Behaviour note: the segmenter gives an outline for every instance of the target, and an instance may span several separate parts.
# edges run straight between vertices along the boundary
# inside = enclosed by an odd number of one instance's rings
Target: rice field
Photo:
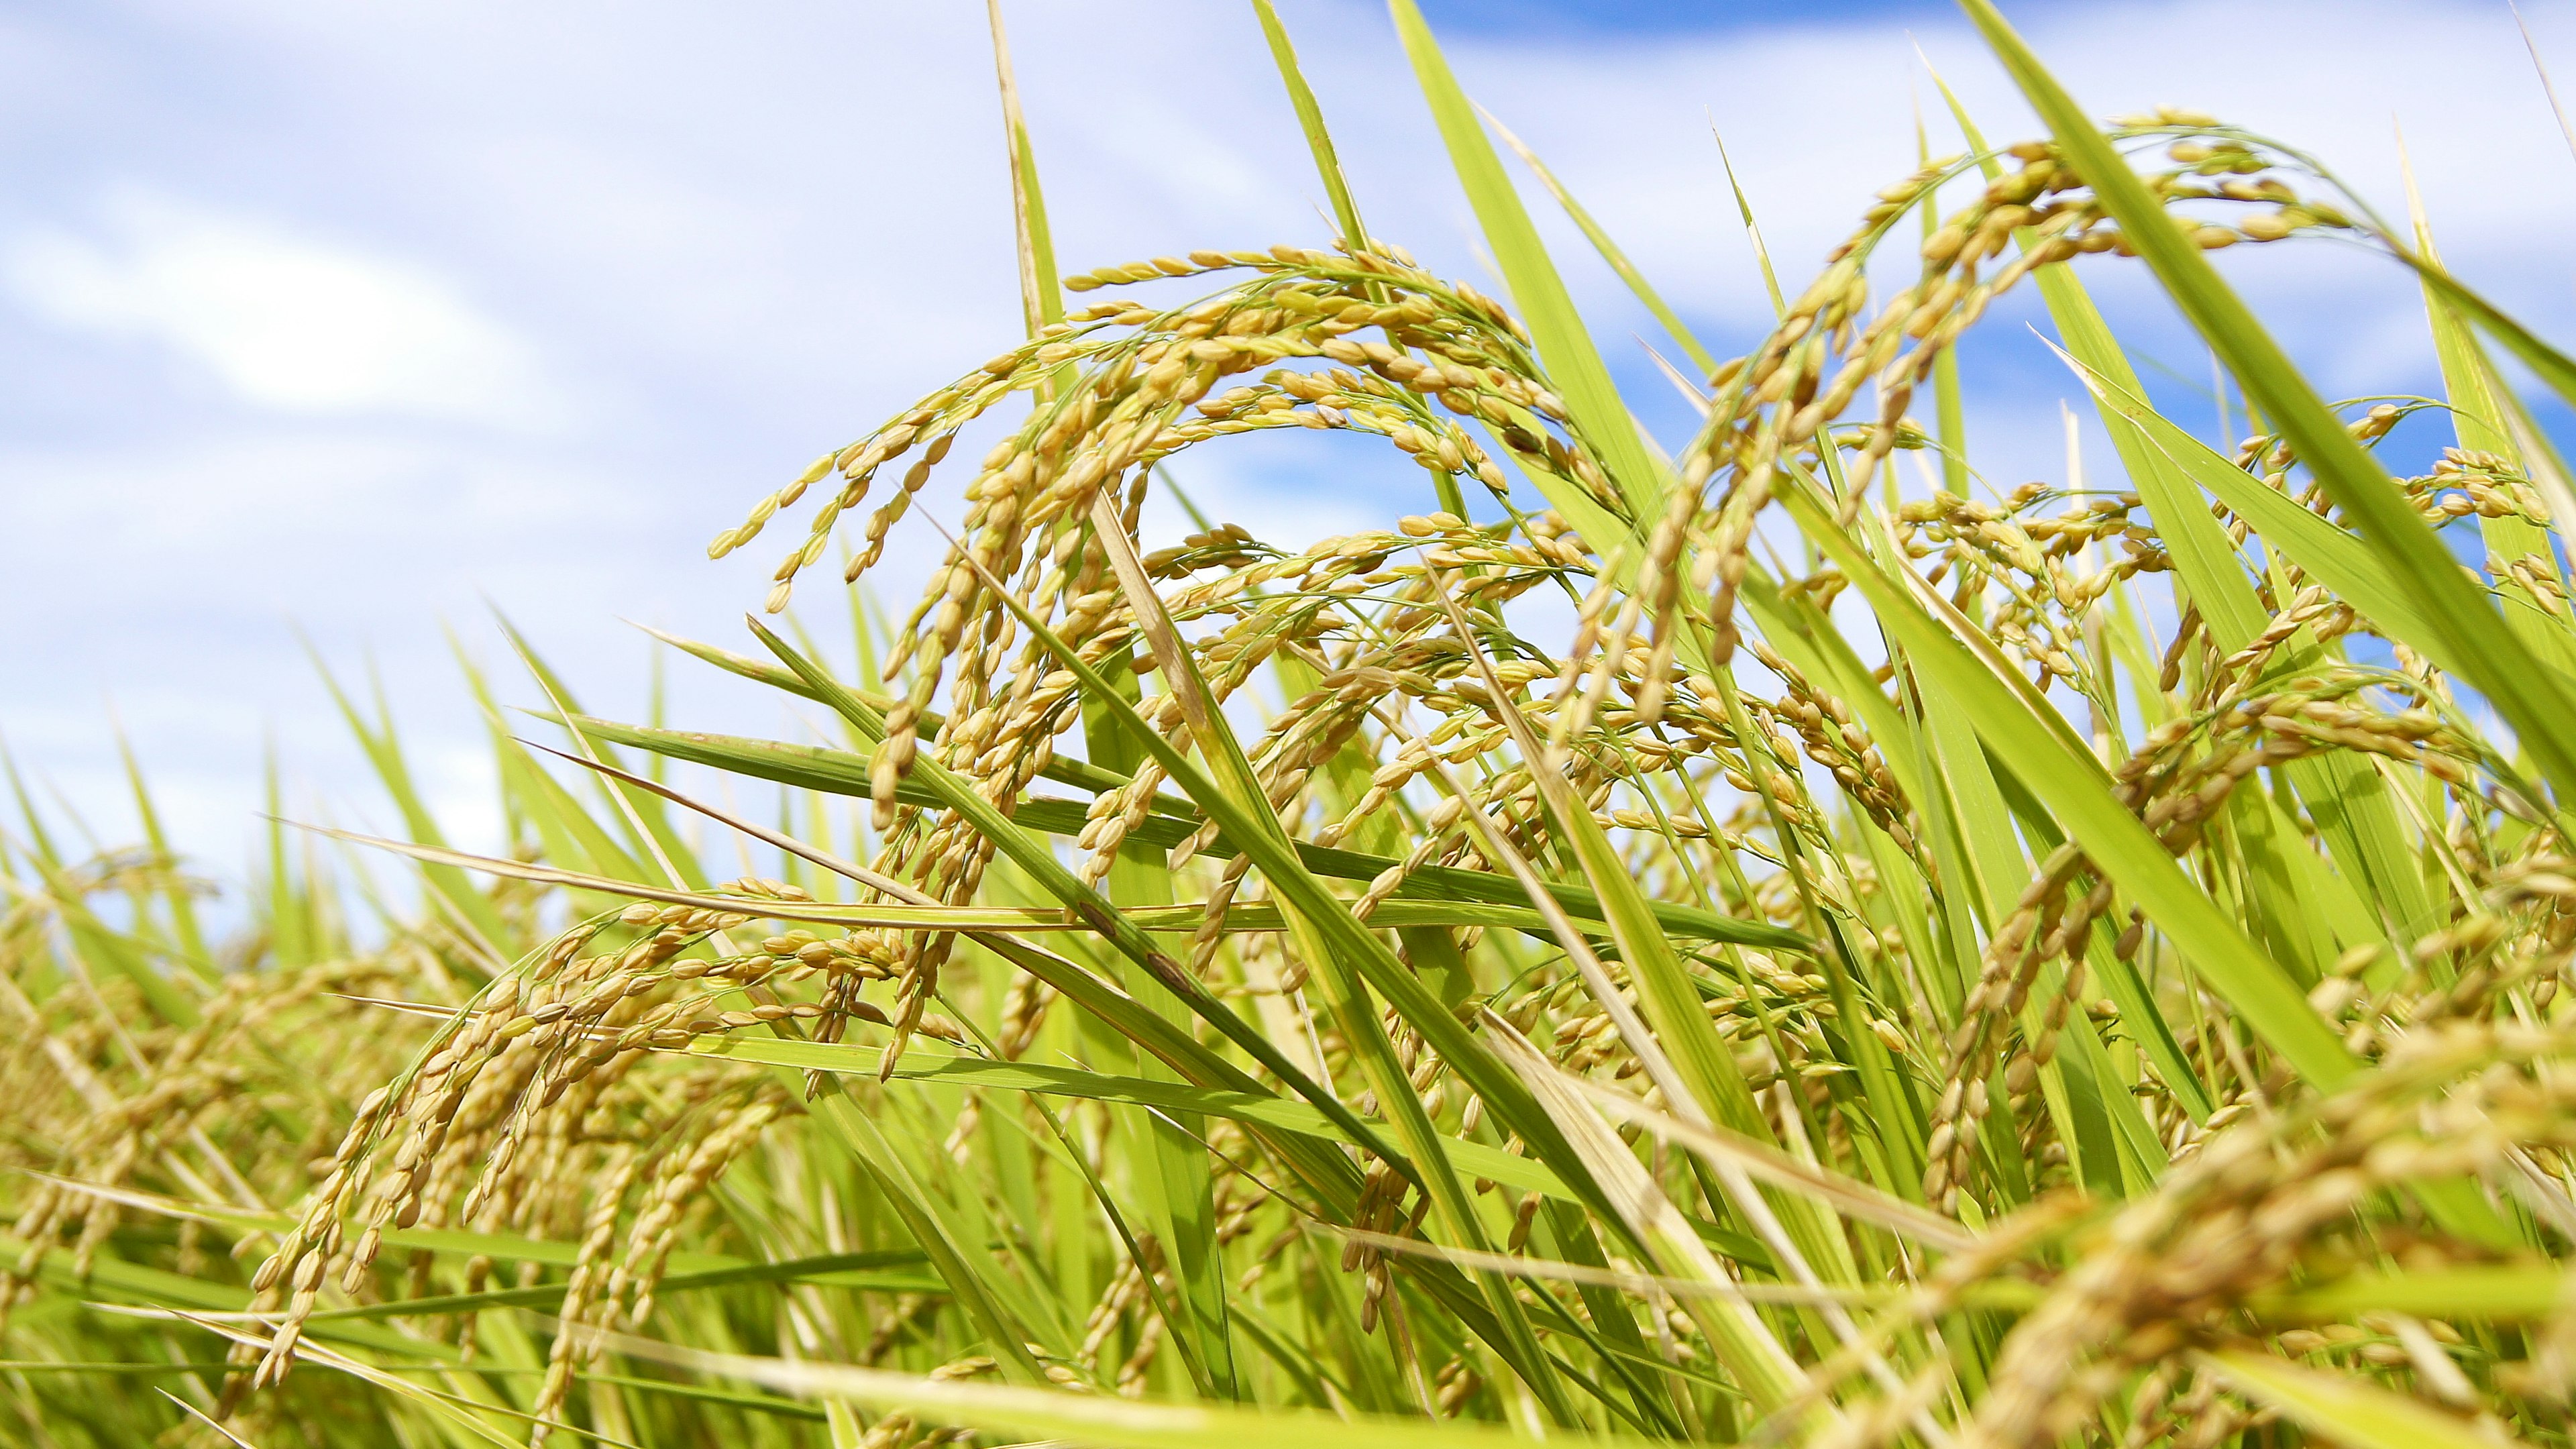
[[[493,711],[507,849],[469,854],[440,837],[390,718],[342,699],[406,836],[273,826],[242,930],[210,932],[197,865],[173,856],[136,774],[144,841],[86,855],[31,800],[0,833],[0,1441],[33,1445],[1088,1445],[1108,1449],[1455,1449],[1532,1439],[1868,1446],[2562,1445],[2576,1376],[2576,1019],[2558,1005],[2576,947],[2576,636],[2561,529],[2576,491],[2533,406],[2576,405],[2576,364],[2443,269],[2426,216],[2383,217],[2307,152],[2188,110],[2094,118],[1984,0],[1962,3],[2049,133],[1996,146],[1953,104],[1966,152],[1851,185],[1856,225],[1745,356],[1710,354],[1546,165],[1478,112],[1410,0],[1391,10],[1496,277],[1442,278],[1368,228],[1280,16],[1253,0],[1333,209],[1330,239],[1071,269],[1057,257],[1003,56],[1026,331],[751,505],[710,546],[779,560],[744,635],[669,647],[824,726],[784,741],[601,719],[515,634],[524,679],[464,681]],[[2212,252],[2337,240],[2420,283],[2443,395],[2323,398],[2225,279]],[[1422,470],[1366,533],[1274,539],[1207,517],[1182,539],[1139,535],[1180,454],[1274,428],[1372,436]],[[1995,300],[2021,289],[2117,452],[2064,484],[1997,485],[1964,421],[1956,351]],[[1527,209],[1556,203],[1669,333],[1652,344],[1698,426],[1660,442],[1637,423]],[[2158,411],[2084,279],[2143,268],[2217,358],[2235,403],[2229,436]],[[890,548],[940,560],[918,599],[874,587]],[[2382,441],[2441,438],[2431,472],[2397,477]],[[409,871],[416,893],[378,893],[357,855]]]

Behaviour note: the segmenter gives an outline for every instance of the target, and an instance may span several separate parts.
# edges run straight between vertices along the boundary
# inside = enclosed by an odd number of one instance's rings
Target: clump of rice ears
[[[1886,190],[1754,351],[1681,380],[1704,421],[1669,457],[1632,422],[1487,136],[1409,2],[1396,22],[1513,303],[1435,275],[1365,231],[1278,17],[1257,3],[1339,225],[1334,246],[1193,252],[1063,277],[1061,297],[1026,133],[1007,105],[1031,334],[760,501],[717,554],[806,508],[769,612],[852,531],[845,579],[861,587],[897,536],[943,561],[891,629],[860,605],[855,673],[756,622],[746,652],[672,642],[831,726],[825,744],[708,735],[592,718],[522,644],[557,751],[493,733],[513,834],[504,859],[451,850],[416,800],[391,723],[349,712],[408,825],[420,909],[386,917],[326,833],[276,832],[249,934],[212,947],[166,848],[76,860],[28,809],[0,930],[0,1087],[8,1101],[2,1439],[31,1444],[1079,1444],[1146,1449],[1594,1437],[1845,1446],[2567,1443],[2576,1366],[2576,1040],[2559,997],[2576,933],[2576,628],[2554,530],[2575,505],[2563,466],[2491,359],[2499,346],[2575,402],[2576,367],[2443,272],[2422,219],[2400,235],[2301,153],[2187,111],[2090,123],[1981,0],[1967,6],[2053,136],[1928,163]],[[2446,396],[2321,401],[2204,258],[2314,232],[2375,247],[2421,277]],[[1273,428],[1375,434],[1423,468],[1418,510],[1344,538],[1138,537],[1144,503],[1185,449]],[[2004,492],[1977,482],[1945,358],[2000,294],[2028,282],[2118,456]],[[2220,359],[2252,436],[2213,438],[2154,409],[2078,273],[2144,264]],[[2453,436],[2430,475],[2392,477],[2374,447],[2395,428]],[[1546,181],[1658,316],[1672,316],[1552,175]],[[1127,287],[1196,278],[1183,306]]]

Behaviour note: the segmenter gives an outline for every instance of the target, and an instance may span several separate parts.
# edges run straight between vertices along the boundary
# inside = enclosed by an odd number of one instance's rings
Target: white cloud
[[[479,312],[430,269],[309,238],[275,224],[210,210],[151,192],[125,190],[113,195],[88,235],[59,226],[24,235],[5,257],[5,278],[21,305],[62,327],[154,341],[205,367],[244,401],[293,414],[370,413],[513,425],[540,422],[548,404],[527,346]]]

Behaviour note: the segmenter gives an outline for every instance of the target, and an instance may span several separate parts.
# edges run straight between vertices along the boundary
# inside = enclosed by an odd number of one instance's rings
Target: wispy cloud
[[[456,286],[426,266],[327,242],[271,220],[225,213],[154,191],[120,187],[106,197],[87,226],[59,223],[31,230],[9,245],[2,274],[19,307],[63,328],[155,344],[205,369],[244,402],[289,413],[397,415],[522,427],[550,421],[558,406],[524,342],[465,300]]]

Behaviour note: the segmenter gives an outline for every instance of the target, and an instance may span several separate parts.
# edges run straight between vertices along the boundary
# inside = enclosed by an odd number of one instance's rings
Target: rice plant
[[[2307,153],[2187,110],[2092,121],[1984,0],[1963,4],[2051,134],[1937,160],[1888,186],[1752,352],[1710,356],[1537,157],[1520,155],[1672,335],[1699,427],[1669,452],[1635,424],[1495,148],[1410,0],[1393,17],[1510,300],[1430,272],[1366,227],[1279,17],[1254,0],[1334,211],[1329,245],[1183,253],[1061,276],[1004,65],[1028,335],[817,462],[714,540],[720,556],[798,518],[765,606],[777,615],[843,543],[856,665],[756,618],[738,646],[670,645],[827,723],[815,740],[768,741],[598,719],[516,636],[549,746],[493,711],[512,848],[479,857],[440,840],[386,719],[348,713],[409,826],[404,841],[277,830],[250,934],[210,944],[166,846],[78,861],[26,810],[0,936],[9,1239],[2,1435],[25,1444],[1090,1444],[1112,1449],[1302,1448],[1324,1433],[1378,1449],[1559,1437],[1865,1446],[2566,1443],[2576,1368],[2576,1036],[2558,999],[2576,937],[2576,639],[2556,521],[2576,515],[2567,471],[2496,358],[2576,404],[2576,366],[2442,269],[2424,216],[2386,222]],[[2445,396],[2322,399],[2206,258],[2326,235],[2420,277]],[[1288,427],[1375,435],[1422,467],[1418,492],[1346,538],[1140,537],[1142,507],[1188,449]],[[1999,295],[2028,283],[2117,451],[2116,480],[1988,487],[1961,418],[1955,348]],[[2145,265],[2241,390],[2245,436],[2211,437],[2156,410],[2080,277]],[[871,574],[894,545],[942,558],[909,611],[874,612]],[[361,846],[418,864],[416,910],[335,862]],[[2395,477],[2376,449],[2396,427],[2453,441],[2427,476]]]

